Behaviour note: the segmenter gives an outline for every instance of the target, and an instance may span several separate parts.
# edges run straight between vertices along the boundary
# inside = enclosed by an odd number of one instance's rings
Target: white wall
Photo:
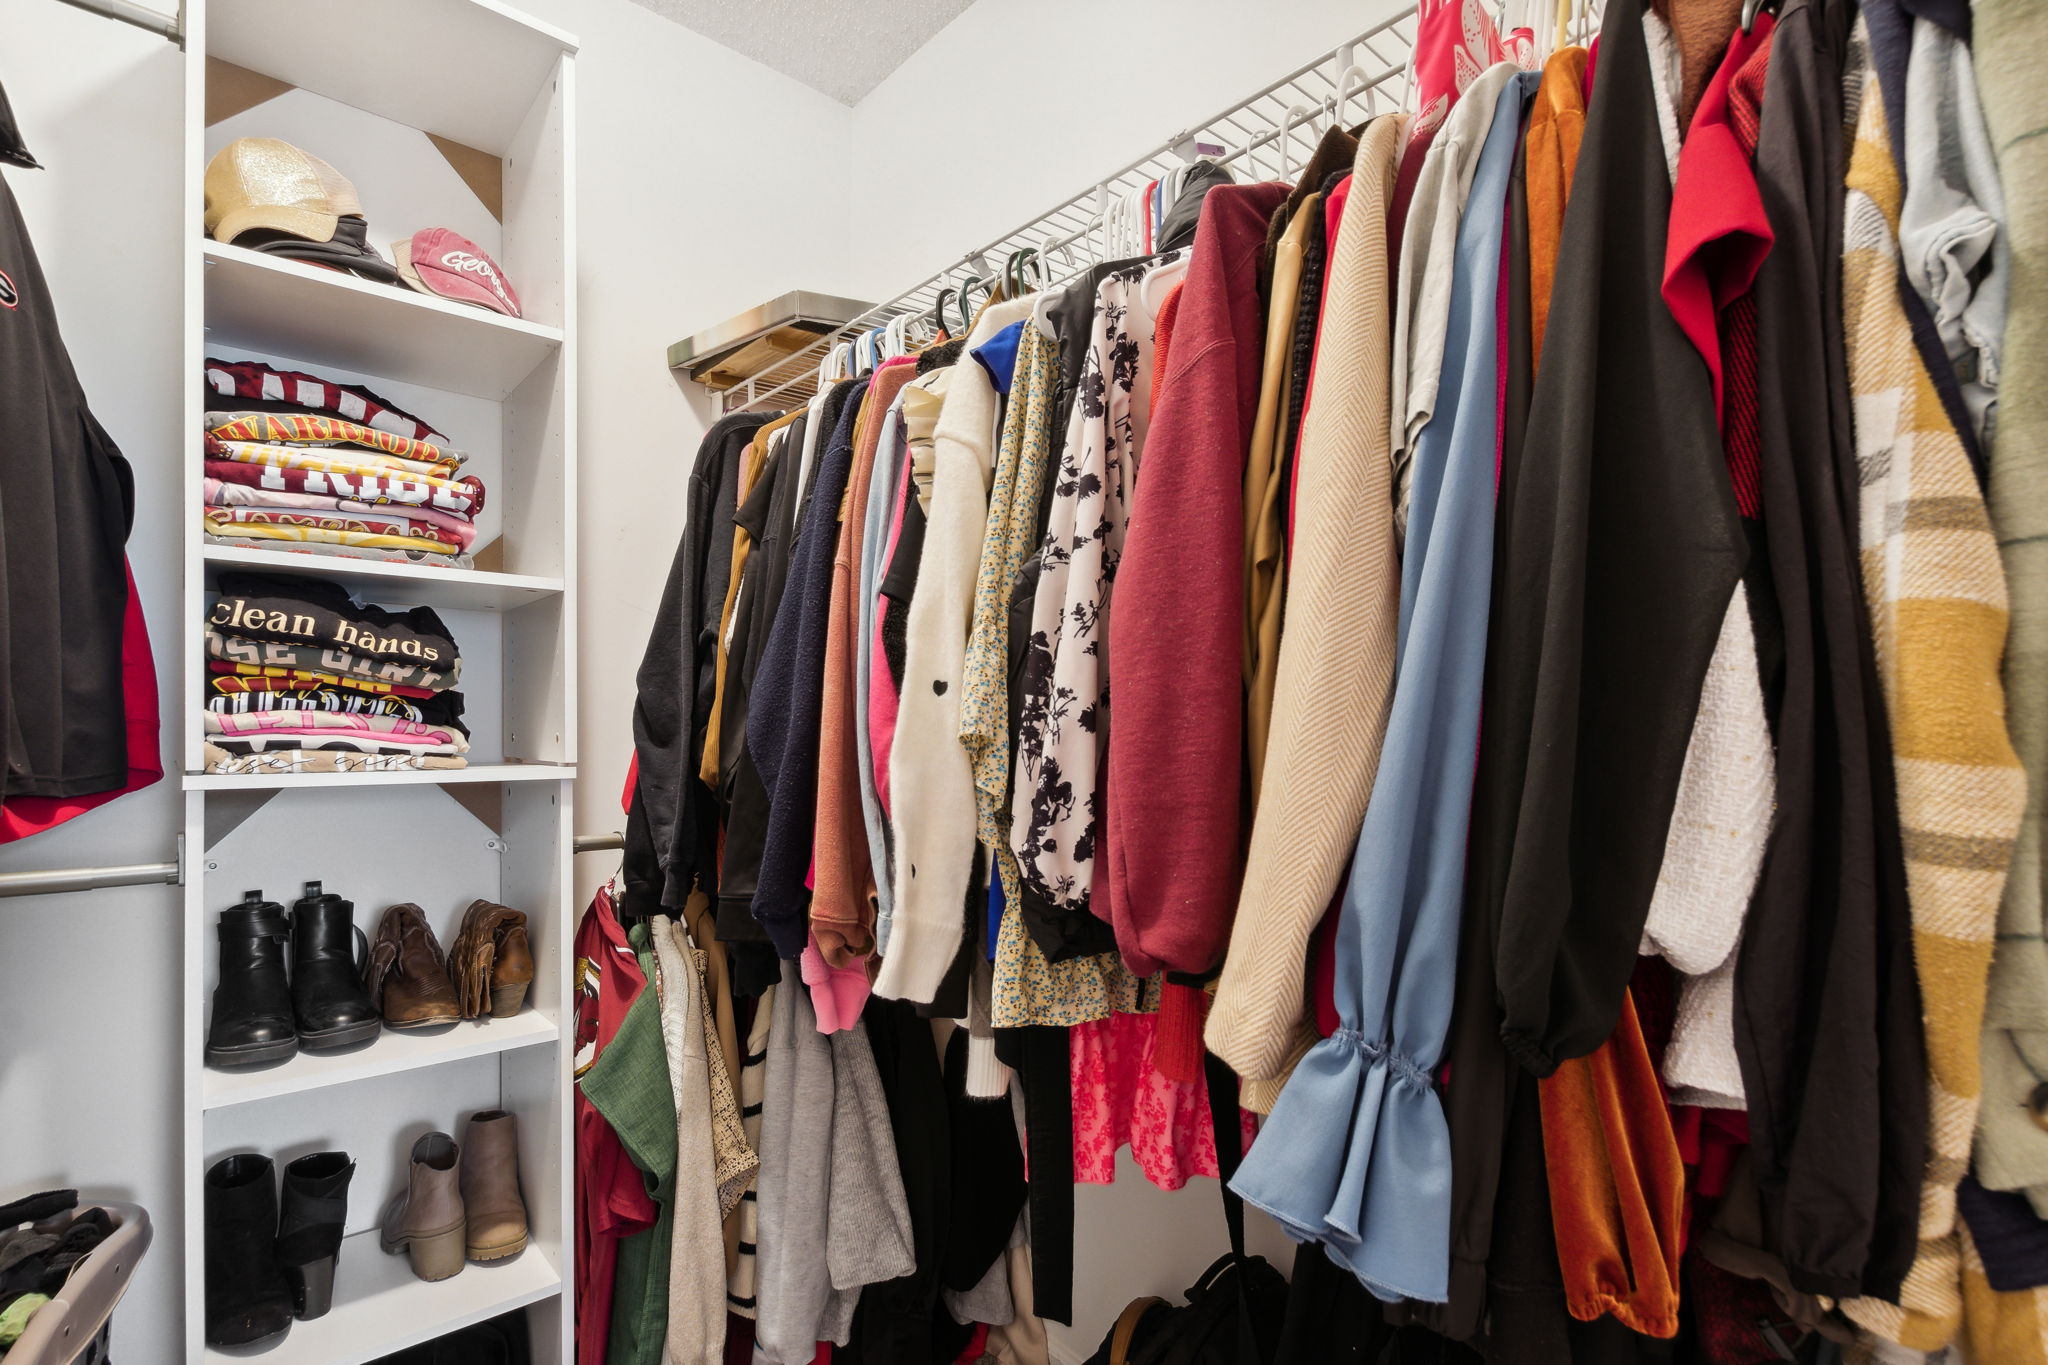
[[[792,288],[833,288],[845,270],[845,247],[827,227],[842,191],[845,106],[626,0],[516,0],[527,12],[576,33],[580,263],[579,772],[576,821],[581,832],[623,829],[619,800],[631,754],[634,679],[680,533],[689,471],[710,415],[701,393],[665,368],[669,343]],[[578,859],[577,893],[583,898],[616,867],[616,857],[593,853]]]
[[[852,137],[854,189],[866,223],[846,284],[855,297],[884,299],[914,285],[940,266],[1044,213],[1173,137],[1406,8],[1406,0],[1293,0],[1258,6],[1220,0],[978,0],[855,106]]]
[[[0,72],[29,148],[47,170],[3,172],[29,224],[68,346],[95,411],[134,468],[138,506],[129,551],[156,651],[168,761],[179,733],[175,709],[181,530],[180,353],[181,54],[165,40],[43,0],[8,9],[9,53]],[[158,1235],[117,1326],[116,1352],[139,1365],[176,1358],[178,1300],[180,897],[165,886],[0,900],[0,1134],[0,1199],[50,1187],[79,1186],[88,1197],[139,1200],[157,1219]],[[161,783],[22,843],[0,846],[0,871],[169,860],[181,820],[176,774]],[[21,281],[17,262],[0,264]]]

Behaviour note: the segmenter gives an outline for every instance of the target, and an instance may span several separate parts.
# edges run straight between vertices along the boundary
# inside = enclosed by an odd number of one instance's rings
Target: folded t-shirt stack
[[[438,615],[426,606],[399,612],[356,602],[338,585],[312,579],[251,573],[221,573],[206,629],[208,662],[204,693],[205,764],[207,772],[252,773],[464,768],[469,744],[461,693],[454,690],[462,667],[458,648]]]
[[[205,374],[204,515],[208,543],[468,568],[485,491],[479,479],[458,473],[467,456],[431,427],[366,389],[257,363],[208,360]]]

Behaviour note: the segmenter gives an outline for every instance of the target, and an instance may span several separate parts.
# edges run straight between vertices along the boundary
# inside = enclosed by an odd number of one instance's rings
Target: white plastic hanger
[[[1300,122],[1313,122],[1318,110],[1302,105],[1292,105],[1283,114],[1278,133],[1281,159],[1281,181],[1291,184],[1294,178],[1292,130]]]
[[[1355,62],[1355,45],[1347,44],[1336,56],[1345,66],[1338,78],[1332,122],[1339,128],[1348,128],[1352,122],[1348,107],[1354,95],[1352,84],[1355,77],[1357,84],[1357,92],[1365,96],[1365,117],[1369,120],[1376,112],[1376,98],[1371,75]]]

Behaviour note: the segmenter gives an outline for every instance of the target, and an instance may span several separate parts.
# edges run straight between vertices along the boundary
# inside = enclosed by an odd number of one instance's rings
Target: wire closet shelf
[[[1146,186],[1200,157],[1233,168],[1241,180],[1293,180],[1331,123],[1349,126],[1412,104],[1417,6],[1408,7],[1238,103],[1180,133],[1024,225],[954,260],[918,284],[717,395],[720,413],[804,404],[830,379],[843,348],[894,323],[898,327],[931,314],[943,302],[952,327],[959,327],[953,310],[962,288],[987,289],[1020,257],[1033,254],[1033,288],[1060,284],[1099,260],[1144,254],[1126,234],[1135,220],[1130,209]],[[1584,43],[1596,32],[1603,6],[1596,0],[1522,3],[1537,38]],[[1502,32],[1517,0],[1502,0],[1491,8]],[[1442,8],[1459,0],[1423,0],[1422,8]]]
[[[832,375],[836,356],[864,335],[931,316],[943,301],[951,329],[958,330],[957,302],[962,286],[979,291],[999,282],[1012,262],[1031,253],[1034,288],[1059,284],[1097,261],[1139,253],[1125,235],[1133,223],[1127,207],[1146,186],[1199,157],[1230,166],[1240,179],[1293,179],[1331,123],[1353,126],[1374,115],[1412,106],[1413,54],[1419,12],[1413,5],[1238,103],[1175,136],[1024,225],[949,262],[945,268],[716,396],[720,413],[793,406],[809,400]],[[1601,6],[1588,0],[1573,0],[1560,31],[1571,41],[1584,42],[1596,28]],[[1426,8],[1445,0],[1425,0]]]
[[[950,327],[958,332],[957,293],[964,283],[978,288],[998,282],[1008,261],[1023,252],[1035,252],[1044,284],[1057,284],[1107,256],[1124,201],[1198,156],[1230,166],[1241,179],[1283,178],[1303,166],[1329,121],[1340,118],[1348,124],[1399,107],[1410,77],[1408,65],[1416,28],[1416,9],[1411,6],[1236,104],[1183,131],[1013,231],[949,261],[943,269],[717,396],[722,414],[768,407],[792,407],[811,398],[821,386],[822,368],[836,349],[899,318],[929,317],[944,295]]]

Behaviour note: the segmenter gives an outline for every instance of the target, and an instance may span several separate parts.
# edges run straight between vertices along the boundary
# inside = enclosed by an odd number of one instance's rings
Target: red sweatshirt
[[[1241,872],[1244,769],[1240,643],[1243,626],[1243,478],[1260,387],[1264,321],[1256,274],[1270,216],[1289,193],[1283,184],[1213,188],[1205,199],[1174,327],[1168,366],[1155,378],[1156,406],[1139,473],[1117,584],[1109,647],[1113,699],[1104,818],[1110,917],[1123,958],[1135,973],[1205,970],[1216,963],[1227,940]]]

